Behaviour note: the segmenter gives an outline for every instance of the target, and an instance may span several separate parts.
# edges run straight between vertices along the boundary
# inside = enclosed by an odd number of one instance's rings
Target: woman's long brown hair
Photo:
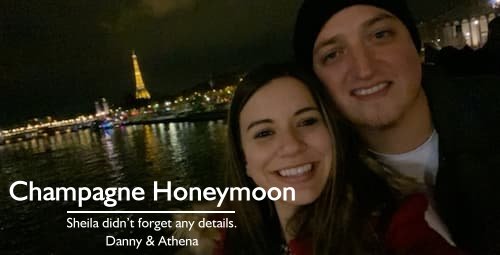
[[[243,81],[238,85],[232,100],[228,118],[228,137],[227,168],[225,174],[226,186],[255,188],[257,186],[245,173],[245,160],[240,137],[239,117],[244,106],[254,93],[274,79],[282,77],[291,77],[302,81],[310,92],[319,108],[330,133],[334,155],[330,173],[325,187],[317,200],[307,206],[302,206],[286,226],[298,239],[311,241],[313,254],[380,254],[383,250],[372,225],[372,214],[395,204],[395,192],[383,177],[371,170],[360,160],[358,142],[354,133],[345,122],[339,119],[335,107],[324,88],[314,76],[292,64],[281,64],[279,65],[264,65],[247,74]],[[258,201],[244,202],[233,201],[227,205],[236,212],[235,219],[238,228],[228,230],[225,246],[226,254],[279,254],[284,239],[272,201]]]

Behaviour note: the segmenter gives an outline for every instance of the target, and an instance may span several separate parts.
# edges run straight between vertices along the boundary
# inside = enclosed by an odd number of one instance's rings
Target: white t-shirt
[[[438,233],[451,244],[455,245],[451,238],[447,228],[442,221],[434,208],[433,192],[433,188],[435,184],[439,163],[439,143],[438,134],[435,129],[431,135],[422,145],[411,151],[399,154],[385,154],[372,151],[377,157],[379,161],[397,171],[407,176],[415,178],[420,183],[425,184],[426,190],[429,196],[430,200],[429,206],[425,214],[425,219],[429,226]]]

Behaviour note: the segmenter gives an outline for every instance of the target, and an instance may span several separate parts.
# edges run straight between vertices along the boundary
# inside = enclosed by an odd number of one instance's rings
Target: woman
[[[234,202],[229,205],[236,211],[237,230],[229,230],[223,246],[226,253],[277,254],[292,250],[292,254],[348,254],[381,251],[372,219],[374,212],[389,209],[398,195],[383,179],[366,168],[355,155],[354,147],[346,147],[356,143],[345,127],[341,127],[335,118],[334,107],[320,95],[326,95],[318,81],[296,68],[285,65],[265,65],[247,75],[234,94],[228,121],[230,166],[226,175],[228,186],[265,187],[294,187],[297,195],[296,202]]]

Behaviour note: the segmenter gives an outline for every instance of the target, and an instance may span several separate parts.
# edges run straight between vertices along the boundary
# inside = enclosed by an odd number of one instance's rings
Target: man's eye
[[[299,126],[310,126],[315,124],[318,123],[319,119],[314,117],[310,118],[309,118],[302,120],[299,124]]]
[[[324,56],[324,60],[335,59],[336,56],[337,58],[337,51],[334,51],[330,52]]]
[[[324,63],[335,60],[342,52],[341,50],[336,49],[328,52],[323,56],[323,63]]]
[[[274,134],[274,132],[270,130],[263,130],[258,132],[254,135],[254,139],[262,138],[270,136]]]
[[[374,34],[375,38],[379,39],[386,38],[392,35],[393,34],[392,31],[388,30],[381,30],[383,31],[379,31]]]
[[[323,56],[322,60],[323,64],[333,61],[337,59],[343,54],[345,53],[344,49],[340,48],[336,48],[329,51]]]

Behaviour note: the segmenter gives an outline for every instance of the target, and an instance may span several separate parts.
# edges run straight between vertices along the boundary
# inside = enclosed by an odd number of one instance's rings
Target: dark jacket
[[[474,254],[500,254],[500,77],[471,77],[456,79],[443,77],[436,70],[426,70],[425,68],[423,86],[428,99],[434,125],[439,135],[439,169],[436,182],[435,197],[440,215],[448,227],[452,237],[458,246]]]

